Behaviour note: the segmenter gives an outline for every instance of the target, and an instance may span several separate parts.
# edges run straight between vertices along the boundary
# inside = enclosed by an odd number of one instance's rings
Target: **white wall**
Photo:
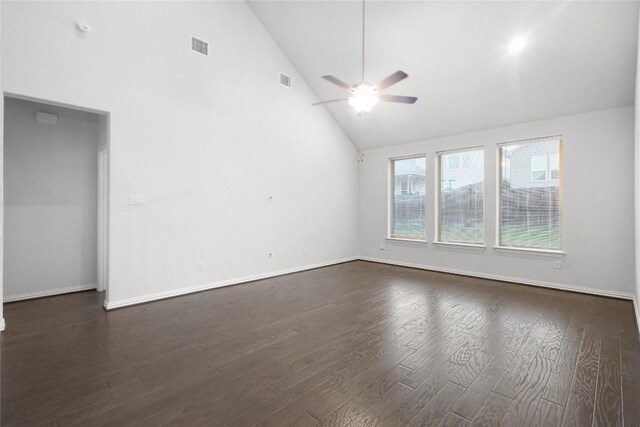
[[[108,299],[112,305],[190,287],[347,258],[357,254],[357,170],[355,148],[323,108],[313,107],[314,95],[244,2],[2,2],[2,85],[5,92],[110,112],[110,281]],[[211,42],[209,59],[189,51],[191,33]],[[75,19],[86,20],[93,29],[88,36],[74,30]],[[293,75],[293,90],[279,86],[279,72]],[[146,207],[128,205],[129,194],[145,195]],[[205,261],[205,271],[197,271],[197,261]]]
[[[633,106],[570,116],[366,151],[360,169],[360,254],[367,257],[420,265],[493,277],[497,276],[530,283],[555,284],[582,290],[592,289],[612,295],[632,296],[634,279],[633,148]],[[438,246],[430,244],[385,241],[387,230],[387,183],[389,158],[420,153],[427,154],[427,240],[433,241],[435,222],[434,194],[435,182],[434,172],[436,151],[484,145],[485,154],[485,250]],[[494,250],[496,226],[496,183],[497,143],[559,134],[563,135],[563,249],[566,253],[562,270],[554,270],[554,257]]]
[[[3,219],[4,213],[2,208],[4,195],[3,184],[3,174],[0,174],[0,255],[0,331],[4,330],[5,326],[5,323],[3,315],[3,303],[2,299],[3,291],[3,246],[4,238]],[[2,81],[2,51],[1,47],[2,43],[2,24],[1,26],[2,18],[1,6],[0,8],[0,165],[3,165],[3,144],[4,108],[4,101]]]
[[[5,102],[4,149],[4,300],[51,293],[71,288],[90,287],[96,285],[97,215],[97,149],[99,142],[99,118],[96,114],[49,106],[22,100],[7,98]],[[35,114],[39,111],[57,114],[59,121],[55,125],[36,122]]]
[[[635,301],[636,319],[640,331],[640,104],[640,42],[639,45],[639,53],[637,56],[635,93],[635,138],[634,167],[635,175],[634,179],[635,187]],[[639,29],[639,42],[640,40],[640,27]]]

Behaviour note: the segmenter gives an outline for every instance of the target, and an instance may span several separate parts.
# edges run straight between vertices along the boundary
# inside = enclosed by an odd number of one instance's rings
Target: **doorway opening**
[[[14,97],[4,96],[4,201],[3,302],[9,302],[89,290],[108,291],[109,179],[109,115],[105,114]]]

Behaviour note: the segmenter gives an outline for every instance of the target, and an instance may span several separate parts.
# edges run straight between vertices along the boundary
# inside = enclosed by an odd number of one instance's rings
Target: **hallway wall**
[[[5,196],[4,301],[68,290],[95,287],[96,280],[97,186],[97,149],[99,141],[99,115],[10,98],[5,98],[4,154]],[[58,124],[43,124],[34,120],[37,111],[58,114]]]

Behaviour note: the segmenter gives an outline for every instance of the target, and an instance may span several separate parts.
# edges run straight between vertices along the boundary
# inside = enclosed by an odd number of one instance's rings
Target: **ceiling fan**
[[[312,104],[317,105],[336,102],[347,101],[359,114],[364,114],[368,112],[380,101],[413,104],[417,101],[418,97],[393,95],[384,95],[379,93],[384,89],[408,77],[408,74],[402,71],[397,71],[376,84],[371,84],[365,81],[365,0],[362,3],[362,81],[353,85],[349,85],[335,77],[330,75],[325,75],[322,78],[344,89],[351,94],[351,96],[322,101]]]

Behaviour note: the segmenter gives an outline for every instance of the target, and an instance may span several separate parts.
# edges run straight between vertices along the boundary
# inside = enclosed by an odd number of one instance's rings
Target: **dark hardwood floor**
[[[4,305],[7,330],[1,335],[1,378],[2,426],[66,426],[70,425],[301,426],[529,426],[640,426],[640,348],[631,302],[363,262],[354,262],[108,312],[102,311],[100,294],[88,292]]]

